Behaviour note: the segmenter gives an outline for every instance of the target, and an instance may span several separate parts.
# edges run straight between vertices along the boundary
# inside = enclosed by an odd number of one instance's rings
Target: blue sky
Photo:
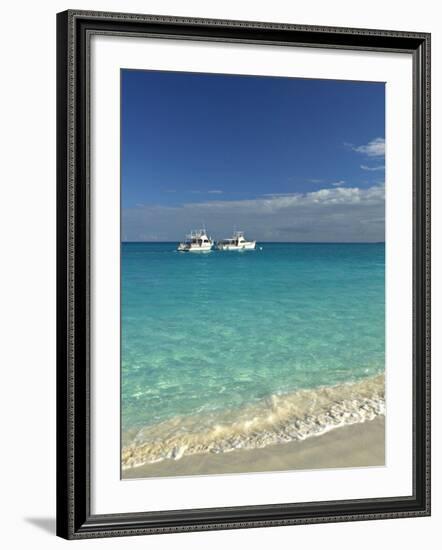
[[[215,238],[227,237],[235,227],[246,231],[250,237],[265,241],[384,241],[384,202],[385,96],[383,83],[148,71],[122,70],[121,75],[122,97],[121,110],[122,198],[123,240],[179,240],[190,230],[205,224]]]

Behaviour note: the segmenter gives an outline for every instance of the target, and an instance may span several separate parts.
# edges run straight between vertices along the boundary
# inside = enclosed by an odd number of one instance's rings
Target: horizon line
[[[385,240],[383,241],[271,241],[257,240],[256,243],[277,244],[385,244]],[[120,240],[121,244],[147,243],[150,244],[172,244],[181,242],[179,239],[177,240],[167,240],[163,241],[155,240]]]

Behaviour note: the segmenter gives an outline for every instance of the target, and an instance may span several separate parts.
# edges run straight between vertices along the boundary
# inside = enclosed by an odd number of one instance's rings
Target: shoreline
[[[179,417],[173,417],[162,422],[142,428],[136,433],[129,444],[123,444],[122,453],[122,469],[127,470],[172,459],[180,460],[186,456],[224,454],[241,450],[256,450],[297,441],[302,442],[329,432],[340,427],[367,422],[385,414],[384,385],[384,374],[379,374],[354,382],[297,390],[291,393],[273,394],[256,402],[237,409],[228,409]]]
[[[213,453],[196,454],[185,456],[177,460],[167,459],[154,463],[150,463],[122,470],[122,480],[132,479],[180,476],[224,474],[297,470],[309,470],[331,468],[366,467],[385,466],[385,417],[381,415],[372,420],[338,427],[319,435],[309,437],[304,440],[278,444],[256,449],[241,449],[217,454]]]

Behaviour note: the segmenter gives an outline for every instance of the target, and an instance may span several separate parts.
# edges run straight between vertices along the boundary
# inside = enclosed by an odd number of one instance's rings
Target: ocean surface
[[[177,243],[122,243],[122,467],[126,468],[194,453],[231,451],[236,448],[254,448],[312,436],[342,425],[367,420],[384,413],[385,293],[384,285],[385,253],[384,244],[331,244],[259,243],[254,251],[212,251],[208,253],[176,253]]]

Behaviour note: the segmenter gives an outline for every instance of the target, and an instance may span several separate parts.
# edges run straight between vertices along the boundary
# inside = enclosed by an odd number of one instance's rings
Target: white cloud
[[[202,190],[198,189],[194,189],[189,191],[191,192],[189,193],[196,194],[213,194],[218,195],[223,194],[223,191],[219,189]]]
[[[385,169],[385,166],[383,165],[374,166],[360,165],[360,167],[362,170],[369,171],[380,171]]]
[[[193,227],[198,227],[204,220],[209,231],[214,238],[225,238],[236,226],[252,238],[263,241],[371,241],[384,241],[384,204],[385,191],[383,183],[366,189],[355,187],[334,187],[307,193],[288,194],[264,196],[254,199],[229,201],[217,199],[200,203],[192,202],[177,206],[147,205],[142,208],[127,209],[123,211],[123,232],[126,240],[147,240],[146,236],[154,234],[159,241],[175,241],[180,239]]]
[[[331,185],[336,187],[340,187],[344,185],[345,185],[345,181],[344,180],[341,180],[331,183]]]
[[[385,139],[379,137],[372,140],[368,143],[363,145],[355,146],[350,147],[355,151],[364,154],[370,157],[380,157],[385,155]]]

